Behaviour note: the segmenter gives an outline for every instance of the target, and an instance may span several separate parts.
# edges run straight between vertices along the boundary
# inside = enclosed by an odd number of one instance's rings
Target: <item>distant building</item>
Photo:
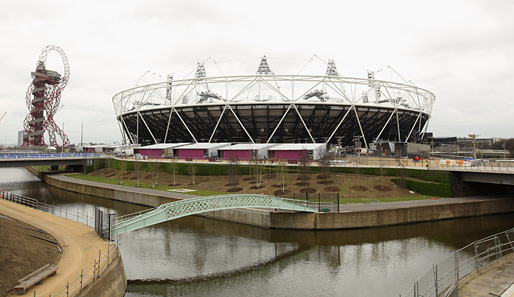
[[[25,135],[25,131],[23,130],[19,131],[18,130],[17,146],[20,147],[23,145],[23,139]]]

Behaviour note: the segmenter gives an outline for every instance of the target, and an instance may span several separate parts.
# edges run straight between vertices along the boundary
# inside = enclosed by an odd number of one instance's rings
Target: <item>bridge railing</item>
[[[448,294],[450,290],[453,291],[458,291],[458,283],[461,279],[474,272],[480,272],[481,268],[495,261],[499,261],[504,256],[514,252],[514,228],[513,228],[476,241],[458,250],[438,264],[433,266],[428,272],[415,282],[411,288],[404,294],[400,294],[400,297],[437,297],[444,293]]]
[[[18,153],[8,154],[2,153],[0,156],[0,160],[4,160],[27,159],[65,159],[76,158],[80,159],[89,158],[103,158],[107,157],[103,154],[97,153],[41,153],[37,154],[29,153]]]
[[[361,167],[370,168],[390,168],[407,169],[430,170],[463,171],[494,172],[497,173],[514,173],[514,159],[476,160],[448,159],[436,159],[432,158],[416,161],[410,158],[402,158],[369,156],[347,155],[347,157],[342,159],[335,159],[330,162],[330,167],[334,167],[357,168]],[[111,156],[119,160],[136,160],[139,162],[166,162],[189,163],[193,162],[200,164],[205,163],[228,164],[232,161],[222,158],[159,158],[152,158],[131,157],[120,158],[119,156]],[[267,159],[259,161],[261,165],[272,166],[276,166],[280,164],[287,164],[287,166],[299,166],[299,159]],[[239,165],[251,165],[255,164],[255,160],[246,160],[242,159],[237,161]],[[317,160],[309,160],[310,166],[321,166]]]

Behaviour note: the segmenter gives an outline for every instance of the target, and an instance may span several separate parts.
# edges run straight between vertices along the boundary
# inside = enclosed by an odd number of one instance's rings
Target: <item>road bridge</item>
[[[46,165],[56,166],[59,165],[84,165],[84,161],[95,159],[105,158],[104,154],[88,153],[0,153],[0,168],[11,167],[41,166]]]
[[[241,208],[262,208],[281,209],[294,211],[311,212],[316,212],[321,209],[319,205],[306,202],[307,201],[281,198],[267,195],[247,194],[227,194],[186,199],[160,205],[159,207],[143,212],[128,215],[117,218],[112,230],[112,234],[117,235],[149,226],[191,215],[214,211]]]

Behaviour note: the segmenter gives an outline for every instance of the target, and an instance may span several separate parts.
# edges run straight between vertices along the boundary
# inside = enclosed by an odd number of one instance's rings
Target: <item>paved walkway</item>
[[[389,202],[357,203],[340,205],[340,212],[357,211],[371,211],[385,209],[390,209],[427,206],[434,205],[441,205],[457,203],[462,203],[495,199],[507,199],[510,197],[485,197],[475,196],[473,197],[445,198],[440,198],[433,200],[429,199],[405,201]],[[52,175],[52,178],[69,182],[113,189],[138,193],[142,193],[159,196],[177,199],[184,199],[198,197],[193,195],[185,194],[149,189],[102,183],[82,180],[61,175]]]
[[[487,296],[492,297],[496,296],[507,297],[514,297],[514,253],[512,253],[502,258],[498,262],[494,262],[480,269],[480,273],[474,273],[462,280],[459,284],[459,297],[478,297]]]
[[[30,208],[1,199],[0,200],[0,214],[22,221],[44,230],[57,239],[63,251],[62,257],[58,263],[58,270],[56,276],[49,277],[44,280],[43,284],[34,286],[25,296],[45,296],[53,295],[66,286],[67,282],[80,275],[81,269],[88,270],[92,268],[96,259],[98,259],[99,251],[106,252],[108,243],[100,238],[93,229],[82,224],[78,223],[37,210]],[[35,290],[38,295],[33,295]]]

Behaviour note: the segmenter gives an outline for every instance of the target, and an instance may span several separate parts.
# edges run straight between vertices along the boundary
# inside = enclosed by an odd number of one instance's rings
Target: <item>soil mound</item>
[[[243,188],[232,188],[225,190],[228,192],[241,192],[239,191],[243,190]]]
[[[323,189],[326,191],[329,192],[339,192],[339,188],[335,187],[327,187]]]
[[[316,189],[312,188],[304,188],[299,190],[301,191],[299,192],[304,193],[316,193],[317,191]]]
[[[250,189],[262,189],[266,187],[265,185],[261,185],[260,187],[254,186],[250,187]]]
[[[363,186],[353,186],[350,188],[356,191],[367,191],[367,187]]]
[[[316,182],[319,184],[327,185],[334,184],[334,181],[330,180],[323,180]]]
[[[322,175],[317,175],[317,179],[326,179],[330,178],[330,175],[326,174],[320,174]]]
[[[303,186],[301,187],[305,186],[308,186],[309,184],[309,182],[298,182],[294,184],[297,186]]]
[[[383,192],[388,192],[392,190],[393,189],[387,186],[383,186],[383,188],[381,185],[377,185],[373,187],[375,188],[373,189]]]

